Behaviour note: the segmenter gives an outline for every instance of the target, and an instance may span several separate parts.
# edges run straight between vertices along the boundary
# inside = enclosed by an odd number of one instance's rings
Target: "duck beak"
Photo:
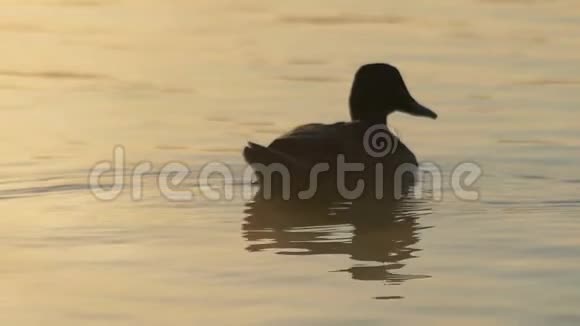
[[[416,101],[413,98],[408,104],[401,108],[400,109],[401,112],[404,112],[412,115],[426,117],[434,119],[437,119],[437,114],[428,108],[420,104]]]

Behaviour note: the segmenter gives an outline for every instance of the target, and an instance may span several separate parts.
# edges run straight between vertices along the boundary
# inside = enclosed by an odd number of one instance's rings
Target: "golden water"
[[[5,325],[268,325],[323,324],[330,325],[441,324],[580,324],[580,239],[580,170],[580,14],[578,1],[487,0],[397,1],[313,1],[2,0],[0,14],[0,106],[2,155],[0,159],[0,324]],[[482,197],[476,202],[459,201],[446,186],[443,201],[420,201],[396,208],[362,207],[337,214],[334,220],[319,212],[296,214],[280,210],[260,210],[238,196],[232,201],[211,201],[195,195],[193,202],[177,203],[166,200],[155,186],[154,172],[146,182],[143,201],[132,201],[127,192],[113,202],[96,201],[87,187],[88,170],[99,161],[111,159],[115,144],[125,147],[129,167],[143,160],[151,161],[157,172],[168,161],[181,161],[196,171],[207,162],[219,161],[239,167],[242,162],[240,151],[247,140],[265,143],[298,123],[330,122],[348,119],[346,102],[352,75],[360,64],[379,61],[398,65],[415,97],[439,113],[438,121],[395,115],[389,122],[420,160],[436,163],[447,173],[461,161],[477,162],[485,172],[477,187]],[[372,225],[354,219],[358,215],[380,221]]]

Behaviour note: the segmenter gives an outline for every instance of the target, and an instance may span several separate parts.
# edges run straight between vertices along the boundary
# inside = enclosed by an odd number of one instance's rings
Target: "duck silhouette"
[[[306,188],[311,180],[313,168],[316,164],[324,163],[328,164],[328,173],[318,175],[322,180],[322,188],[326,189],[330,185],[335,185],[337,171],[340,157],[346,162],[355,163],[362,163],[364,167],[382,164],[381,178],[388,183],[393,183],[395,170],[403,164],[417,166],[417,160],[415,156],[386,125],[388,115],[396,111],[404,112],[413,115],[437,119],[437,114],[414,99],[409,92],[397,67],[383,63],[365,64],[356,72],[349,100],[351,121],[331,124],[306,124],[296,128],[276,139],[267,147],[251,142],[243,150],[244,159],[259,173],[260,167],[278,164],[286,168],[290,174],[293,193]],[[257,173],[259,183],[271,182],[270,188],[279,188],[279,184],[270,179],[264,179],[263,174]],[[364,171],[361,175],[366,179],[376,179],[376,175]],[[369,136],[369,132],[379,131],[380,134]],[[351,175],[350,184],[356,180],[356,176]],[[403,184],[408,184],[413,181],[406,180]],[[387,146],[387,150],[379,151]]]

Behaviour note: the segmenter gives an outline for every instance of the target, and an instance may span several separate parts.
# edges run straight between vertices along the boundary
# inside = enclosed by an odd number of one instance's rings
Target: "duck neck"
[[[387,120],[387,114],[383,112],[376,110],[372,110],[353,108],[351,107],[350,113],[352,121],[359,121],[367,123],[372,125],[379,124],[386,124]]]
[[[350,114],[352,121],[362,121],[367,122],[373,124],[386,124],[387,115],[390,113],[389,111],[384,109],[381,101],[375,99],[375,97],[363,96],[360,93],[353,90],[349,102]]]

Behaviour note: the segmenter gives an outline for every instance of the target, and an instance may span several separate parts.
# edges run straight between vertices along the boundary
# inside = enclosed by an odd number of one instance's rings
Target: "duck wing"
[[[309,167],[320,162],[331,162],[336,161],[337,155],[345,153],[348,143],[352,141],[350,123],[336,123],[331,125],[321,124],[309,124],[298,127],[273,141],[268,147],[269,149],[284,153],[305,165]]]
[[[243,152],[246,161],[250,164],[261,164],[268,165],[274,163],[280,163],[292,170],[302,170],[306,171],[311,168],[314,164],[321,162],[330,162],[335,161],[338,154],[345,152],[345,144],[344,140],[349,138],[349,128],[346,127],[347,123],[337,123],[332,125],[318,124],[309,124],[298,127],[276,139],[267,147],[250,142]]]

